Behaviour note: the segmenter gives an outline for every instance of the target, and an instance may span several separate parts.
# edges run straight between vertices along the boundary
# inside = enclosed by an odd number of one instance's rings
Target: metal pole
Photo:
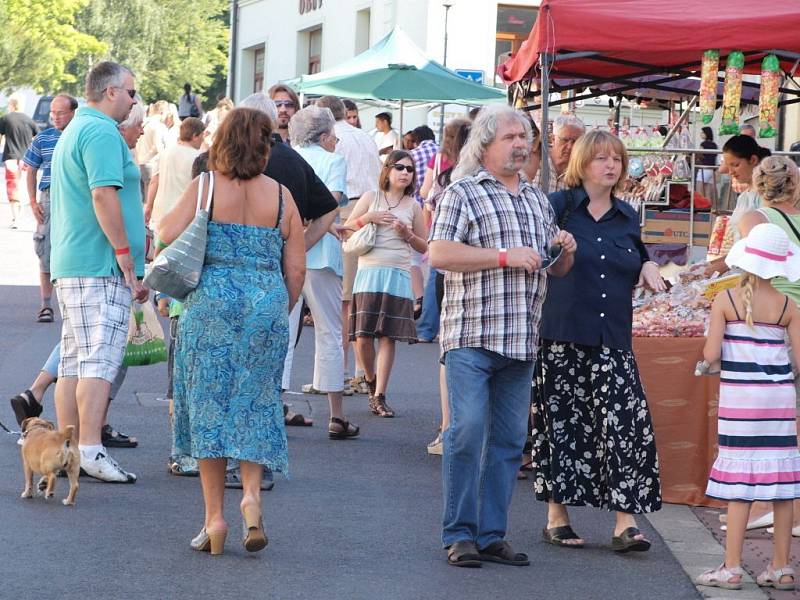
[[[549,180],[550,170],[548,140],[549,98],[549,73],[552,62],[552,55],[548,53],[542,53],[540,58],[541,66],[541,82],[540,86],[541,98],[541,119],[540,128],[541,142],[540,146],[541,150],[541,158],[539,171],[540,175],[540,186],[543,192],[547,193],[549,186]]]
[[[404,124],[403,126],[404,118],[404,101],[402,98],[400,101],[400,122],[399,131],[401,138],[401,140],[404,133]]]
[[[684,120],[688,118],[692,110],[698,101],[699,97],[695,96],[690,101],[687,107],[670,129],[664,139],[662,146],[662,148],[666,148],[668,144],[680,127]]]
[[[444,37],[443,67],[447,67],[448,29],[448,18],[449,10],[453,4],[447,3],[442,3],[445,10]],[[440,106],[439,135],[439,143],[441,144],[443,140],[444,118],[445,105],[443,102]]]

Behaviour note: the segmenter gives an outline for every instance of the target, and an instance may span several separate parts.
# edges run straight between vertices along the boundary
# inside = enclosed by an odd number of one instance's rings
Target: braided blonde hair
[[[742,278],[740,285],[742,291],[741,293],[741,297],[745,310],[745,318],[746,322],[749,327],[754,327],[753,312],[753,301],[754,293],[758,285],[758,278],[754,275],[750,273],[745,273]]]
[[[800,174],[794,162],[783,156],[772,156],[764,159],[753,171],[753,182],[756,191],[767,205],[788,202],[796,207],[800,201],[800,195],[798,195],[798,182]]]

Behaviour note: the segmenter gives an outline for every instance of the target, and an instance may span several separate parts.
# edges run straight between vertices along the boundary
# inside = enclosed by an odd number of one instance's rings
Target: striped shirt
[[[40,190],[47,190],[50,186],[50,178],[52,157],[53,151],[61,134],[60,130],[53,127],[44,130],[33,139],[22,160],[30,167],[37,169],[41,169],[42,173],[38,188]]]
[[[533,361],[538,343],[538,328],[547,285],[547,274],[542,269],[531,274],[522,269],[493,268],[465,273],[445,272],[445,292],[443,301],[440,338],[444,352],[463,347],[482,348],[516,360]],[[483,168],[477,174],[457,181],[447,188],[439,201],[430,236],[431,241],[452,241],[483,248],[505,248],[528,247],[543,253],[558,231],[553,210],[546,197],[529,183],[520,180],[519,193],[515,195]]]

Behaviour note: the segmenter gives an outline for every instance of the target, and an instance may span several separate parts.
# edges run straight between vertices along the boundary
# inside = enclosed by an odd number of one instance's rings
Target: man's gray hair
[[[133,72],[127,67],[118,63],[107,61],[99,63],[92,68],[87,75],[85,83],[85,96],[88,101],[93,102],[100,102],[106,89],[110,87],[121,87],[123,83],[123,79],[126,73],[133,77]]]
[[[320,97],[315,103],[318,107],[325,107],[330,109],[336,121],[343,121],[346,117],[346,111],[344,103],[338,97],[331,95]]]
[[[137,103],[133,105],[126,119],[117,125],[118,127],[124,129],[139,125],[143,122],[146,116],[145,110],[141,103],[141,100],[137,93]]]
[[[274,125],[276,123],[278,114],[277,112],[277,108],[273,100],[264,92],[257,92],[248,96],[239,103],[239,106],[249,108],[263,112],[268,116]]]
[[[301,147],[319,143],[322,134],[329,134],[334,130],[335,120],[330,109],[312,105],[298,111],[291,119],[288,126],[289,131],[289,135],[292,145]]]
[[[585,133],[586,127],[582,120],[573,115],[567,114],[563,114],[556,117],[553,122],[553,133],[558,134],[563,128],[572,128],[580,130]]]
[[[487,147],[495,140],[499,123],[519,123],[523,125],[529,145],[532,144],[533,138],[531,126],[528,118],[519,111],[507,105],[488,105],[481,109],[472,125],[468,139],[462,150],[457,164],[453,171],[451,179],[452,181],[476,174],[482,168],[483,156]]]

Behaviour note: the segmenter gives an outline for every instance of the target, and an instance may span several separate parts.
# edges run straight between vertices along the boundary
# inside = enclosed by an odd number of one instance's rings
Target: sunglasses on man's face
[[[282,107],[291,109],[295,108],[295,104],[293,101],[289,100],[276,100],[275,103],[276,107]]]
[[[129,95],[131,99],[135,99],[135,98],[137,91],[136,89],[128,89],[121,86],[112,86],[113,89],[118,89],[126,91],[128,95]]]
[[[409,173],[414,173],[414,167],[409,165],[395,164],[394,163],[391,167],[399,172],[406,171]]]
[[[546,252],[542,253],[542,264],[541,269],[546,269],[550,267],[557,262],[560,257],[562,253],[563,247],[559,244],[554,244],[548,247]]]

